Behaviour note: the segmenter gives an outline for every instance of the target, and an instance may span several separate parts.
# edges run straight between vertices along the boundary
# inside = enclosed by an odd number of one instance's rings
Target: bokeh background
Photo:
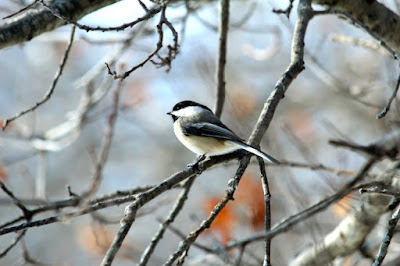
[[[261,144],[263,150],[281,160],[309,164],[321,164],[340,170],[357,171],[364,159],[361,155],[328,145],[330,139],[346,139],[362,144],[368,144],[396,127],[399,119],[397,98],[386,118],[379,120],[374,117],[385,105],[394,88],[398,73],[397,63],[383,50],[348,43],[349,39],[365,40],[368,44],[377,44],[365,33],[337,16],[322,16],[312,19],[306,37],[305,69],[288,89]],[[110,90],[116,83],[108,74],[104,64],[122,47],[119,41],[130,35],[132,28],[122,32],[87,32],[77,29],[69,59],[54,93],[44,105],[13,122],[5,132],[0,132],[0,177],[19,198],[35,199],[35,183],[39,175],[46,178],[45,194],[39,199],[55,200],[68,198],[67,185],[78,195],[89,187],[94,170],[93,154],[98,153],[110,110],[112,96]],[[140,186],[157,184],[195,160],[195,155],[180,144],[173,134],[171,118],[165,114],[179,101],[189,99],[214,107],[215,66],[218,43],[218,3],[214,1],[199,1],[192,4],[196,9],[182,22],[188,11],[182,3],[176,3],[167,9],[167,16],[180,34],[180,50],[169,71],[149,63],[131,74],[124,83],[114,137],[97,196]],[[241,137],[248,138],[267,97],[290,61],[291,37],[297,13],[292,11],[289,18],[274,13],[273,9],[286,8],[286,1],[256,1],[232,1],[226,72],[226,100],[222,120]],[[39,101],[51,85],[70,36],[71,26],[64,26],[23,44],[0,50],[0,119],[7,118]],[[32,257],[50,265],[98,265],[119,227],[125,205],[98,212],[99,216],[108,218],[106,224],[93,214],[42,227],[29,229],[24,244]],[[269,166],[267,170],[272,196],[272,223],[298,212],[338,190],[352,176],[285,166]],[[246,172],[234,201],[230,202],[213,226],[197,241],[209,246],[217,246],[262,230],[263,226],[263,196],[256,160]],[[304,246],[320,239],[338,223],[357,201],[356,193],[272,241],[272,265],[285,265]],[[186,234],[195,229],[222,197],[237,166],[237,161],[208,170],[197,178],[186,205],[174,226]],[[131,230],[115,265],[128,265],[137,261],[159,226],[159,219],[165,218],[180,191],[174,188],[146,206]],[[105,95],[88,113],[80,132],[54,151],[39,152],[33,142],[34,138],[53,133],[61,123],[71,124],[86,92],[97,89],[106,83]],[[135,19],[143,13],[136,1],[124,0],[84,17],[79,23],[94,26],[117,26]],[[130,46],[116,57],[116,69],[127,69],[143,60],[155,46],[159,36],[153,31],[157,23],[157,17],[144,26],[147,31],[136,37]],[[149,265],[160,265],[176,250],[180,238],[168,229]],[[192,246],[187,263],[196,265],[221,265],[219,260]],[[244,263],[258,266],[263,257],[263,242],[252,244]],[[2,223],[20,214],[1,194],[0,215]],[[4,17],[24,6],[24,1],[3,0],[0,4],[0,16]],[[20,248],[16,248],[0,261],[0,265],[20,265],[23,261]],[[369,265],[370,261],[358,254],[347,259],[349,264]],[[5,248],[15,235],[1,236],[0,249]],[[395,12],[399,13],[397,1],[381,1]],[[171,41],[171,34],[166,33],[166,43]]]

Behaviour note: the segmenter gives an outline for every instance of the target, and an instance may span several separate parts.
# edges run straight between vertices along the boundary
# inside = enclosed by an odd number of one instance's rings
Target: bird
[[[221,121],[207,106],[190,100],[186,100],[176,103],[172,110],[173,111],[166,113],[172,117],[174,132],[179,141],[190,150],[200,156],[196,163],[198,166],[198,163],[208,157],[227,154],[237,150],[242,149],[247,151],[268,161],[277,164],[281,164],[278,160],[262,151],[245,143],[244,140],[237,135],[225,125]]]

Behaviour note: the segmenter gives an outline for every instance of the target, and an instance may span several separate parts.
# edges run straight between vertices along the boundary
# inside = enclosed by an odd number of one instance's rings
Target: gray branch
[[[336,1],[324,0],[313,0],[313,3],[323,5],[331,9],[336,9],[350,13],[353,16],[362,23],[363,23],[368,30],[372,32],[398,54],[400,54],[400,35],[395,33],[400,32],[400,20],[399,16],[384,5],[376,1],[352,0],[353,1],[341,0]]]
[[[6,23],[0,26],[0,49],[15,45],[29,40],[43,33],[51,31],[66,24],[64,21],[54,16],[48,9],[41,7],[42,8],[31,9],[10,19],[8,19]],[[119,1],[120,0],[56,0],[51,6],[52,9],[66,17],[74,21],[81,19],[84,16],[99,9]]]

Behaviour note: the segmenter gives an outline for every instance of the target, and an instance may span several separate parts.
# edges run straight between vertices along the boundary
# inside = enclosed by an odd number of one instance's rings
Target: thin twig
[[[237,258],[235,262],[235,266],[240,266],[241,264],[241,263],[245,249],[246,249],[247,244],[245,244],[239,247],[239,253]]]
[[[265,164],[263,159],[259,157],[257,157],[258,162],[261,176],[262,186],[264,195],[265,213],[264,222],[265,228],[265,232],[267,232],[271,230],[271,196],[269,188],[267,176],[265,168]],[[263,264],[263,266],[270,266],[271,264],[271,239],[269,238],[265,238],[265,254]]]
[[[159,185],[143,193],[132,203],[126,207],[125,212],[125,217],[121,221],[121,227],[118,233],[115,237],[103,260],[101,265],[111,265],[124,240],[132,225],[135,220],[138,209],[147,203],[173,187],[179,183],[187,178],[197,174],[197,170],[196,167],[187,167],[187,168],[173,175],[159,184]],[[238,156],[243,156],[243,153],[239,152],[216,157],[213,157],[201,163],[200,167],[203,171],[218,163],[226,162],[234,158],[238,158]],[[0,232],[1,235],[1,229]]]
[[[113,27],[99,27],[101,26],[94,27],[83,25],[63,15],[49,5],[44,2],[44,0],[39,0],[42,5],[47,9],[55,16],[69,24],[72,24],[80,29],[87,31],[100,31],[104,32],[109,31],[122,31],[126,29],[127,28],[131,28],[137,24],[141,22],[145,21],[153,17],[160,12],[163,6],[163,5],[158,6],[154,8],[150,9],[147,10],[146,14],[131,22],[123,24],[119,26]]]
[[[233,200],[233,196],[239,183],[242,176],[250,160],[250,156],[244,156],[241,160],[238,168],[235,175],[229,182],[228,189],[225,196],[214,208],[211,212],[208,218],[204,220],[198,228],[189,234],[185,240],[181,241],[177,250],[172,254],[168,260],[164,265],[169,266],[173,264],[175,260],[179,259],[177,263],[178,265],[182,265],[190,247],[192,244],[203,231],[210,227],[213,222],[217,216],[222,210],[230,200]]]
[[[348,12],[342,10],[334,9],[327,9],[329,10],[318,11],[314,11],[314,15],[321,15],[332,14],[341,15],[347,18],[354,24],[360,27],[365,31],[371,36],[380,42],[381,46],[385,48],[393,57],[395,60],[399,61],[399,55],[388,45],[387,45],[385,41],[372,31],[363,23],[353,16]]]
[[[376,118],[380,119],[386,115],[390,109],[391,104],[392,102],[396,97],[397,93],[399,89],[400,83],[400,73],[399,75],[396,84],[396,85],[391,96],[388,101],[386,105],[380,113],[376,115]]]
[[[48,266],[48,263],[47,265],[31,257],[29,253],[25,243],[24,238],[22,238],[20,242],[21,243],[22,255],[23,258],[26,264],[30,264],[38,266]]]
[[[293,7],[293,4],[294,0],[289,0],[289,4],[287,8],[285,9],[275,9],[274,7],[273,11],[274,13],[279,14],[285,14],[288,19],[290,18],[290,14]]]
[[[116,206],[127,202],[131,202],[135,200],[138,196],[136,194],[145,192],[154,187],[155,186],[148,186],[150,187],[138,188],[134,189],[125,191],[121,191],[92,200],[88,201],[88,205],[89,206],[75,212],[71,212],[63,215],[63,217],[59,216],[48,217],[44,219],[31,222],[24,223],[13,227],[7,227],[25,219],[25,216],[21,216],[14,219],[4,224],[0,225],[0,235],[18,231],[25,228],[39,226],[52,223],[59,221],[63,219],[75,217],[86,214],[105,208],[112,206]],[[30,210],[32,216],[41,213],[48,211],[55,210],[60,210],[64,208],[73,207],[77,207],[80,203],[80,199],[75,197],[74,198],[52,202],[50,202],[45,206]]]
[[[175,219],[182,209],[186,201],[192,185],[196,177],[197,176],[193,176],[186,180],[183,186],[184,188],[177,200],[174,206],[171,210],[166,220],[162,222],[158,231],[154,236],[150,244],[143,253],[139,262],[138,266],[143,266],[147,264],[150,257],[153,253],[156,246],[159,243],[169,225],[173,223]]]
[[[160,67],[167,66],[167,71],[169,71],[171,67],[171,62],[176,56],[178,52],[178,35],[172,24],[168,20],[166,17],[166,10],[168,1],[161,5],[161,13],[159,22],[157,25],[157,32],[159,36],[158,42],[157,42],[155,50],[148,55],[146,59],[145,59],[140,63],[130,69],[124,73],[119,75],[109,69],[109,74],[113,76],[115,80],[116,79],[123,79],[127,78],[130,74],[139,68],[143,67],[146,63],[150,61],[154,64]],[[173,36],[173,40],[174,44],[173,46],[169,45],[167,46],[168,50],[168,56],[162,57],[157,53],[162,49],[164,38],[164,33],[162,28],[164,24],[169,28]],[[152,60],[155,55],[160,59],[160,62],[156,62]]]
[[[266,166],[270,167],[274,167],[277,166],[284,167],[282,166],[297,168],[304,168],[312,170],[317,170],[326,171],[334,174],[340,176],[348,177],[353,176],[358,172],[354,171],[351,171],[338,169],[324,165],[320,163],[314,164],[295,162],[283,160],[280,160],[280,165],[273,164],[269,164]],[[368,174],[369,177],[374,177],[377,175],[372,174]]]
[[[44,200],[35,201],[19,199],[22,204],[34,204],[45,205],[35,209],[29,210],[32,216],[45,212],[54,210],[59,211],[62,209],[70,207],[75,207],[79,205],[81,201],[79,197],[74,197],[65,200],[53,201],[42,201]],[[147,191],[155,186],[147,186],[145,187],[138,187],[133,189],[121,191],[117,191],[111,194],[102,196],[95,199],[89,201],[87,205],[102,204],[115,200],[116,203],[123,199],[122,203],[131,201],[136,198],[137,194]],[[1,229],[16,223],[25,219],[25,216],[23,215],[5,223],[5,224],[0,225],[0,229]],[[8,203],[14,203],[14,200],[9,200]],[[119,203],[114,205],[121,204]]]
[[[16,244],[20,241],[27,231],[27,229],[24,230],[18,233],[18,235],[7,248],[0,252],[0,258],[3,258],[12,248],[16,246]]]
[[[221,116],[225,100],[225,70],[227,50],[227,40],[229,24],[229,12],[230,0],[220,0],[220,10],[218,34],[219,35],[218,40],[218,48],[216,68],[216,79],[217,83],[216,87],[215,108],[215,115],[219,117]]]
[[[276,108],[288,87],[291,83],[304,68],[304,39],[308,23],[313,15],[313,11],[311,7],[311,2],[303,0],[299,5],[299,18],[296,24],[292,45],[291,63],[276,85],[274,90],[266,102],[251,136],[249,142],[252,146],[257,146],[268,128]],[[182,177],[178,172],[177,176],[171,178],[165,181],[158,186],[156,192],[153,190],[146,192],[146,197],[142,197],[130,205],[126,208],[125,217],[122,222],[122,226],[102,261],[102,265],[110,265],[114,259],[133,223],[138,209],[144,204],[168,189],[168,185],[172,178],[182,180],[187,177]],[[191,243],[198,237],[196,235],[192,238],[188,238],[184,247],[180,247],[178,252],[171,261],[176,260],[179,255],[189,248]],[[214,210],[218,212],[223,208],[225,201],[221,201],[219,205],[216,206]],[[242,158],[241,164],[245,163],[247,167],[249,159],[243,161]],[[209,222],[212,222],[216,215],[211,215]],[[203,231],[206,227],[201,227],[199,231]],[[196,172],[192,169],[192,175]],[[203,171],[204,167],[205,163],[203,163]]]
[[[313,215],[329,207],[332,203],[336,202],[347,195],[353,191],[357,190],[365,186],[369,187],[372,184],[370,183],[362,184],[355,186],[355,184],[361,180],[368,172],[376,162],[378,159],[374,157],[365,162],[357,175],[339,191],[331,196],[324,199],[312,206],[305,210],[287,218],[278,224],[272,227],[271,231],[259,233],[245,238],[241,240],[234,241],[230,243],[225,246],[226,249],[231,249],[242,245],[248,243],[265,240],[265,238],[272,238],[277,235],[290,229],[296,224],[309,218]],[[373,184],[377,183],[375,182],[371,183]]]
[[[18,11],[11,14],[7,16],[3,17],[3,19],[7,19],[17,15],[21,13],[30,8],[38,2],[41,0],[35,0],[35,1],[19,10]]]
[[[13,192],[0,180],[0,188],[11,198],[13,202],[22,212],[24,216],[25,219],[28,220],[32,217],[32,212],[26,208],[26,206],[16,197],[15,196]]]
[[[382,188],[375,186],[377,187],[368,188],[364,188],[360,189],[359,193],[378,193],[388,195],[390,195],[400,199],[400,192],[388,190],[389,189],[380,189]]]
[[[20,117],[25,114],[33,111],[44,103],[49,100],[53,93],[64,68],[66,63],[73,43],[75,32],[75,26],[73,26],[72,29],[69,42],[65,51],[58,70],[52,83],[52,84],[49,89],[41,100],[37,102],[33,106],[18,113],[12,117],[10,118],[5,119],[2,128],[3,132],[4,131],[9,123]]]
[[[82,192],[81,198],[85,198],[89,197],[96,192],[101,183],[103,170],[107,160],[114,132],[115,126],[116,121],[118,113],[118,109],[120,93],[122,89],[122,84],[123,80],[121,79],[118,83],[114,91],[111,112],[108,117],[107,126],[104,135],[103,141],[101,146],[100,153],[96,166],[95,172],[94,174],[92,183],[89,189],[83,193]]]
[[[193,246],[198,248],[199,249],[209,253],[218,254],[220,253],[218,252],[217,252],[213,249],[207,246],[208,245],[204,245],[197,243],[193,243]],[[177,228],[169,224],[167,228],[169,230],[183,240],[186,238],[186,235]],[[164,221],[160,219],[156,219],[161,223]]]
[[[388,225],[386,233],[380,247],[379,252],[375,261],[372,266],[377,266],[381,265],[387,253],[389,245],[394,234],[396,226],[400,218],[400,208],[399,206],[388,222]]]

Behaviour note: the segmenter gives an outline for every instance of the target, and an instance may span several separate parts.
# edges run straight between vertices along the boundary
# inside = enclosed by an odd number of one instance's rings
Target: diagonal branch
[[[304,38],[308,24],[313,15],[313,11],[311,7],[311,1],[307,0],[301,0],[298,9],[299,17],[296,25],[292,43],[291,63],[276,85],[274,90],[266,102],[251,136],[249,141],[250,145],[258,146],[262,138],[269,126],[276,108],[288,87],[291,83],[304,68],[303,55],[304,57]],[[125,212],[125,216],[121,222],[121,227],[118,233],[102,261],[102,265],[111,265],[111,264],[120,248],[135,219],[137,210],[144,204],[170,188],[166,182],[175,182],[177,178],[179,182],[196,172],[192,169],[188,176],[182,176],[178,173],[161,183],[157,188],[157,190],[153,189],[145,193],[146,196],[141,197],[126,208]],[[227,198],[221,201],[214,209],[216,212],[215,216],[211,214],[208,220],[197,229],[202,233],[206,225],[210,225],[218,212],[222,209],[231,198],[242,176],[237,174],[230,185],[227,194]],[[173,262],[175,260],[190,247],[190,245],[197,237],[192,238],[189,236],[185,242],[186,246],[178,250],[169,261]],[[246,168],[250,160],[249,155],[242,158],[238,172]],[[203,163],[203,171],[204,167],[205,163]]]
[[[187,167],[187,168],[173,175],[159,184],[159,185],[143,193],[132,203],[126,207],[125,212],[125,217],[121,221],[121,227],[118,233],[115,237],[103,260],[101,265],[111,265],[114,259],[131,227],[136,218],[136,214],[139,208],[140,208],[147,203],[173,187],[182,181],[188,178],[197,174],[197,170],[196,167]],[[213,157],[206,161],[203,161],[200,165],[200,167],[203,171],[219,163],[225,162],[233,159],[234,158],[238,158],[238,156],[243,156],[244,153],[239,152],[216,157]],[[1,235],[1,229],[0,232]]]
[[[31,107],[18,113],[12,117],[7,119],[5,119],[2,129],[4,131],[9,123],[29,112],[32,112],[37,108],[43,104],[50,99],[55,89],[59,79],[61,76],[69,55],[73,43],[75,32],[75,26],[73,26],[72,29],[69,42],[65,51],[58,70],[52,83],[52,84],[44,96],[41,100],[37,102]]]
[[[47,4],[42,0],[38,0],[43,6],[51,12],[54,16],[59,18],[69,24],[73,24],[74,25],[80,29],[88,31],[99,31],[103,32],[110,31],[122,31],[126,29],[127,28],[131,28],[137,24],[141,22],[145,21],[151,18],[157,14],[161,11],[161,6],[159,6],[155,8],[149,9],[145,8],[146,14],[131,22],[123,24],[119,26],[113,27],[99,27],[101,26],[93,27],[81,24],[72,19],[69,19],[69,18],[53,8],[53,7]]]
[[[84,198],[90,197],[92,194],[96,192],[101,183],[103,170],[107,160],[113,136],[114,135],[115,125],[118,113],[119,101],[120,93],[122,89],[122,84],[123,80],[119,80],[119,81],[116,87],[113,95],[112,110],[108,117],[108,121],[103,140],[101,147],[100,153],[99,157],[97,161],[94,175],[92,184],[89,189],[82,194],[81,197]]]
[[[238,241],[234,241],[225,246],[226,249],[230,249],[241,246],[248,243],[265,240],[265,238],[272,238],[277,235],[283,232],[287,231],[295,225],[309,218],[313,215],[329,207],[332,203],[336,202],[353,191],[357,190],[364,187],[369,187],[371,183],[362,184],[355,186],[369,171],[376,162],[378,158],[372,158],[367,161],[362,167],[359,172],[350,182],[345,185],[345,187],[333,195],[322,200],[316,204],[303,211],[289,217],[284,220],[278,224],[272,227],[270,231],[260,233],[250,236]],[[371,184],[376,184],[374,182]]]
[[[230,200],[233,200],[233,196],[236,189],[244,172],[245,171],[250,160],[250,156],[244,156],[241,160],[238,168],[234,177],[229,182],[229,186],[225,196],[214,208],[208,218],[202,222],[200,226],[196,230],[192,232],[180,243],[177,251],[173,253],[165,264],[165,266],[169,266],[173,264],[175,260],[179,258],[178,265],[182,265],[190,247],[201,233],[210,227],[213,222],[217,216]]]
[[[336,9],[355,23],[354,19],[358,21],[362,24],[357,24],[367,31],[372,36],[381,42],[381,45],[386,48],[391,47],[393,56],[398,57],[393,53],[393,49],[396,54],[400,54],[400,36],[397,34],[392,34],[400,31],[400,20],[398,15],[384,5],[375,0],[370,1],[358,0],[346,1],[348,0],[339,0],[335,1],[327,0],[313,0],[312,3],[323,5],[331,9]]]
[[[375,116],[379,119],[385,116],[389,110],[393,100],[395,99],[400,86],[400,75],[399,73],[398,78],[395,87],[392,94],[387,103],[383,109],[380,113]]]
[[[0,49],[15,45],[29,40],[43,33],[51,31],[61,26],[65,25],[66,22],[56,17],[48,10],[44,8],[38,8],[40,9],[30,10],[22,14],[11,19],[3,25],[0,25]],[[100,0],[92,1],[70,0],[66,1],[60,0],[56,0],[50,5],[53,10],[72,20],[76,21],[88,14],[111,4],[118,2],[120,0]]]
[[[161,223],[160,228],[156,234],[153,238],[150,244],[146,249],[141,258],[138,266],[143,266],[147,264],[156,246],[159,242],[163,236],[166,230],[173,222],[179,213],[182,209],[186,201],[192,185],[196,177],[197,176],[192,176],[191,178],[187,179],[183,185],[184,189],[181,193],[176,202],[174,207],[170,212],[166,220]]]
[[[393,236],[395,232],[396,226],[400,218],[400,207],[398,207],[394,214],[392,216],[388,223],[388,227],[384,238],[381,244],[378,255],[374,263],[373,262],[373,266],[377,266],[381,265],[387,253],[389,245]]]

